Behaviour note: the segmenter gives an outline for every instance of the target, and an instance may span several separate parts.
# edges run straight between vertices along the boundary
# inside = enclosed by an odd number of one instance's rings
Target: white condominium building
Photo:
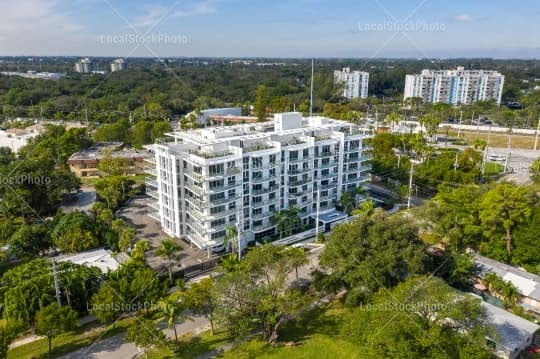
[[[335,83],[339,83],[344,86],[343,93],[343,97],[350,99],[357,98],[367,98],[368,94],[369,80],[369,73],[360,71],[352,71],[347,67],[340,71],[334,71],[334,75]]]
[[[75,71],[79,73],[91,73],[93,69],[92,65],[92,61],[88,58],[83,58],[85,59],[81,59],[75,63]]]
[[[235,226],[239,229],[241,244],[244,248],[249,242],[268,238],[278,233],[272,219],[279,210],[295,207],[299,209],[303,224],[313,224],[318,210],[322,224],[327,225],[321,218],[334,219],[335,206],[342,192],[354,190],[368,181],[371,168],[371,132],[350,123],[321,117],[302,118],[301,113],[275,114],[274,121],[221,127],[214,127],[167,134],[167,138],[145,148],[154,152],[153,165],[146,170],[152,177],[147,180],[147,193],[152,199],[149,204],[153,209],[150,216],[160,221],[164,231],[171,236],[183,238],[199,248],[214,251],[222,250],[227,226]]]
[[[404,97],[405,99],[417,97],[428,103],[436,103],[441,102],[456,105],[461,104],[470,105],[477,101],[495,100],[499,104],[501,103],[502,93],[505,77],[497,71],[475,70],[466,70],[462,67],[459,67],[455,70],[423,70],[420,74],[406,75]]]

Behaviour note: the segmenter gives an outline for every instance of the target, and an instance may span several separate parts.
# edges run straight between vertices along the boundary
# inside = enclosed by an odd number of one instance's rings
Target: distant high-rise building
[[[75,71],[79,73],[91,73],[92,71],[92,61],[88,58],[84,58],[75,63]]]
[[[497,104],[501,103],[502,94],[505,77],[500,72],[484,70],[466,70],[462,67],[459,67],[455,70],[431,70],[425,69],[419,74],[406,75],[404,97],[404,99],[413,98],[421,98],[424,102],[431,103],[436,103],[440,102],[455,105],[461,104],[468,105],[472,104],[477,101],[495,100]]]
[[[124,59],[115,59],[111,64],[111,70],[112,72],[125,70],[127,67],[127,65]]]
[[[340,83],[344,85],[343,93],[343,97],[350,99],[357,98],[367,98],[368,94],[369,77],[369,73],[360,71],[351,71],[348,66],[341,71],[338,70],[334,71],[334,78],[336,83]]]

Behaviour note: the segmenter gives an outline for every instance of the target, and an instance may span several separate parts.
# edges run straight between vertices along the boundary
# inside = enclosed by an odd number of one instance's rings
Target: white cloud
[[[204,1],[195,4],[185,9],[180,9],[174,12],[172,16],[177,17],[187,17],[191,16],[211,14],[216,12],[216,9],[210,1]]]
[[[80,34],[81,27],[70,18],[67,14],[58,10],[63,1],[58,0],[20,0],[12,1],[0,0],[0,5],[2,9],[0,25],[0,38],[2,38],[2,53],[9,54],[30,54],[42,52],[47,49],[55,48],[60,50],[59,44],[69,41],[75,36]]]
[[[133,23],[133,27],[147,27],[156,26],[161,22],[171,17],[187,17],[210,14],[216,12],[216,9],[211,0],[204,0],[202,1],[198,1],[187,3],[178,3],[169,8],[161,6],[156,6],[148,7],[145,14],[136,18]]]
[[[464,14],[456,16],[455,16],[451,19],[456,22],[467,23],[473,22],[478,19],[468,14]]]

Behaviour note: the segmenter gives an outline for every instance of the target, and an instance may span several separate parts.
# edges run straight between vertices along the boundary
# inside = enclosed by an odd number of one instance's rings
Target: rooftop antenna
[[[311,76],[311,87],[310,106],[310,117],[313,116],[313,100],[314,82],[314,61],[312,58]]]

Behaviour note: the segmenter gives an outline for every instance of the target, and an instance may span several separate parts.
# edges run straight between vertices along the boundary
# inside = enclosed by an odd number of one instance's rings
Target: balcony
[[[338,153],[334,151],[324,151],[317,154],[317,152],[315,156],[317,158],[327,157],[331,157]]]
[[[307,157],[300,158],[294,159],[289,159],[288,162],[291,163],[296,163],[312,161],[313,159],[312,155]]]
[[[237,187],[241,185],[235,183],[237,182],[229,184],[228,183],[222,186],[213,187],[209,188],[207,192],[210,193],[217,193],[229,190]]]
[[[263,201],[257,202],[253,202],[251,203],[251,207],[255,208],[259,208],[265,206],[266,206],[279,203],[279,198],[277,197],[273,198],[275,199],[271,199]]]
[[[332,172],[325,174],[321,174],[315,177],[314,179],[317,180],[323,180],[332,178],[336,176],[337,174],[338,173],[333,173]]]
[[[339,165],[337,164],[339,163],[335,163],[331,161],[331,162],[325,164],[321,163],[320,163],[314,167],[318,168],[316,169],[322,169],[331,168]]]
[[[273,227],[275,227],[275,225],[270,222],[265,223],[264,221],[262,224],[257,226],[253,225],[252,228],[253,231],[259,231],[269,229]]]
[[[268,182],[268,181],[276,179],[278,177],[275,175],[268,175],[270,176],[255,177],[251,179],[252,184],[253,183],[257,183]]]
[[[146,190],[146,195],[148,195],[148,196],[153,198],[157,200],[159,200],[159,195],[158,191],[147,189]]]
[[[215,152],[209,152],[192,150],[188,153],[204,159],[210,159],[234,155],[235,154],[231,151]]]
[[[253,190],[252,188],[251,194],[254,195],[258,195],[265,194],[276,190],[280,187],[277,185],[272,185],[274,186],[269,186],[269,187],[256,190]]]
[[[268,218],[271,216],[272,216],[273,213],[267,212],[263,212],[265,213],[253,214],[251,215],[251,219],[254,220]]]
[[[147,178],[146,177],[145,182],[146,186],[156,188],[156,189],[158,188],[158,184],[156,180]]]
[[[145,166],[144,168],[144,172],[147,174],[151,175],[155,177],[157,177],[157,172],[155,167],[151,167]]]
[[[295,187],[300,186],[309,183],[313,182],[312,181],[312,179],[308,179],[310,178],[304,180],[289,181],[288,185],[290,186],[288,187]]]
[[[207,215],[207,220],[212,219],[216,219],[235,214],[238,212],[238,209],[234,208],[236,209],[226,209],[226,210]]]
[[[254,171],[264,170],[271,169],[278,167],[278,164],[276,163],[270,163],[266,164],[256,164],[258,165],[252,164],[250,165],[250,169]]]
[[[313,168],[303,168],[299,169],[295,169],[289,170],[288,171],[287,173],[291,175],[303,174],[304,173],[313,171]]]
[[[332,189],[336,188],[337,184],[333,184],[333,183],[331,184],[315,186],[314,190],[323,190]]]
[[[228,167],[226,171],[227,175],[232,175],[239,174],[241,173],[241,169],[238,167]]]

